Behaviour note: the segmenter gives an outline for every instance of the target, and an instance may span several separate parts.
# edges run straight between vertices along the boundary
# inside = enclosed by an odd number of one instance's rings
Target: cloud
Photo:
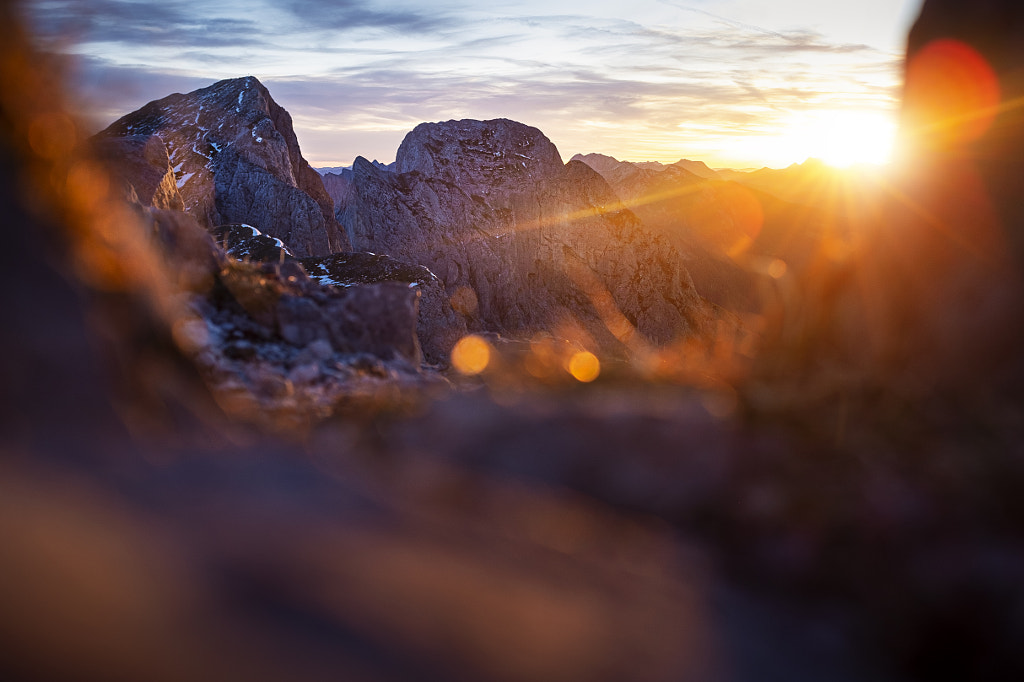
[[[748,47],[789,52],[857,53],[876,49],[864,44],[828,42],[821,33],[807,29],[789,30],[774,30],[736,20],[701,9],[665,0],[661,0],[663,4],[670,6],[682,11],[701,15],[714,19],[717,23],[729,27],[739,35],[746,36],[739,42],[733,43],[730,47],[743,49]]]
[[[772,30],[710,16],[694,22],[654,23],[636,11],[615,17],[521,12],[517,6],[459,12],[449,2],[437,10],[416,4],[315,0],[241,2],[236,0],[170,0],[157,4],[119,0],[40,0],[33,4],[36,22],[52,35],[72,30],[80,59],[77,81],[88,99],[87,109],[105,122],[174,91],[187,92],[223,78],[253,74],[267,84],[275,98],[292,113],[301,140],[317,140],[302,147],[311,157],[344,164],[357,154],[387,160],[394,155],[393,142],[422,120],[512,117],[540,128],[571,151],[607,151],[636,157],[672,145],[710,145],[712,140],[768,130],[788,115],[814,107],[891,107],[897,94],[899,63],[894,56],[865,45],[832,40],[813,29]]]
[[[288,0],[278,4],[308,27],[314,27],[319,30],[346,31],[370,28],[399,32],[431,32],[453,27],[458,21],[437,12],[423,12],[420,8],[413,10],[374,9],[370,3],[350,0]]]
[[[75,84],[74,93],[79,101],[79,109],[89,128],[95,131],[105,127],[118,118],[154,100],[159,99],[176,92],[189,92],[211,84],[214,79],[171,70],[120,65],[102,58],[85,56],[77,56],[68,60],[68,78]]]
[[[238,16],[215,12],[192,3],[169,0],[159,3],[142,2],[131,0],[92,0],[85,2],[74,0],[47,0],[39,3],[28,3],[28,16],[36,34],[47,40],[60,42],[72,40],[80,44],[111,44],[115,45],[178,48],[209,48],[237,46],[263,37],[264,27],[257,18],[246,16],[251,12],[238,12]]]

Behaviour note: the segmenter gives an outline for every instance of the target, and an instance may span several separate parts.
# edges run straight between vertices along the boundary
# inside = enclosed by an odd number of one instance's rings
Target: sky
[[[683,158],[704,160],[714,167],[782,167],[810,157],[880,162],[895,128],[906,34],[923,0],[859,0],[852,2],[809,0],[495,0],[486,4],[465,0],[404,1],[312,0],[27,0],[30,22],[45,47],[71,56],[71,78],[83,117],[95,131],[151,100],[200,88],[224,78],[256,75],[291,114],[303,154],[314,167],[349,165],[357,155],[390,163],[405,133],[426,120],[510,118],[540,128],[556,145],[565,161],[576,153],[605,153],[621,159],[671,162]]]

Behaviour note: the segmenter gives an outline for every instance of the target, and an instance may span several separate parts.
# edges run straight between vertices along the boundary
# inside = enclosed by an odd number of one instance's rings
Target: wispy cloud
[[[358,154],[388,160],[402,132],[427,119],[512,117],[543,129],[568,156],[577,151],[602,151],[636,159],[642,154],[668,156],[694,147],[715,154],[715,139],[723,150],[739,134],[764,134],[793,113],[820,106],[893,109],[899,72],[899,58],[874,46],[830,37],[816,27],[767,27],[672,3],[635,0],[636,7],[613,13],[592,11],[583,1],[549,0],[485,6],[458,0],[423,3],[304,0],[241,2],[237,0],[170,0],[157,4],[127,0],[42,0],[31,4],[35,22],[45,36],[70,37],[69,49],[80,56],[77,79],[96,119],[111,118],[174,91],[196,89],[217,79],[252,74],[262,79],[293,116],[303,146],[313,161],[346,163]],[[674,6],[669,15],[640,11]]]
[[[127,0],[48,0],[31,4],[29,14],[38,33],[56,40],[71,40],[84,44],[97,44],[175,48],[202,46],[208,48],[235,46],[253,37],[260,37],[264,31],[259,21],[224,14],[195,12],[190,3],[171,0],[160,3],[152,3]]]
[[[457,19],[447,16],[436,10],[423,12],[423,4],[414,9],[409,8],[400,10],[374,8],[370,3],[351,0],[288,0],[277,4],[293,15],[300,23],[318,30],[343,31],[351,31],[369,28],[380,29],[402,33],[409,32],[435,31],[450,28],[457,24]]]

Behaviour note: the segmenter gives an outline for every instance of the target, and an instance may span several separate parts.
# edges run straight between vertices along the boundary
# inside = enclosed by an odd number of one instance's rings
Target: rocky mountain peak
[[[421,124],[408,134],[399,147],[396,158],[396,170],[400,173],[417,172],[425,176],[460,186],[468,193],[486,197],[496,190],[507,192],[524,185],[533,185],[561,172],[563,164],[557,148],[540,130],[508,119],[496,119],[487,121],[463,120]]]
[[[663,239],[645,230],[630,211],[622,210],[617,196],[597,172],[577,160],[564,165],[556,148],[539,130],[511,120],[424,123],[408,134],[397,152],[396,171],[383,170],[358,157],[337,214],[356,249],[386,254],[428,268],[459,305],[457,311],[467,329],[520,338],[554,330],[584,346],[616,352],[647,343],[664,344],[683,337],[702,335],[707,328],[709,307],[696,293],[677,252]],[[616,308],[620,324],[610,326],[595,297]]]
[[[333,204],[319,177],[302,156],[289,113],[274,101],[266,87],[254,76],[224,80],[187,94],[176,93],[148,104],[114,122],[98,135],[98,139],[158,137],[165,144],[175,181],[186,211],[207,228],[229,223],[246,223],[286,240],[300,255],[318,255],[346,249],[349,245],[333,216]]]
[[[611,156],[598,153],[594,153],[582,154],[578,153],[570,160],[584,163],[596,171],[600,173],[613,169],[628,162],[621,161]]]

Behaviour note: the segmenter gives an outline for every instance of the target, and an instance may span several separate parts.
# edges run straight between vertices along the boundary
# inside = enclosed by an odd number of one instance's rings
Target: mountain
[[[719,174],[701,161],[694,161],[686,159],[682,159],[670,165],[649,161],[632,163],[636,167],[648,170],[660,171],[670,168],[678,168],[703,178],[712,179],[719,179]],[[629,163],[610,156],[596,153],[577,154],[570,160],[577,160],[582,162],[601,173],[607,170],[611,170],[623,163]]]
[[[167,148],[160,137],[149,135],[129,135],[117,137],[107,137],[95,140],[93,151],[103,163],[115,182],[120,183],[123,193],[142,204],[160,209],[184,210],[184,202],[178,190],[177,180],[169,159]]]
[[[718,172],[708,167],[704,162],[682,159],[671,165],[680,168],[700,177],[708,179],[718,179]]]
[[[790,271],[798,272],[809,264],[816,249],[827,235],[848,232],[832,214],[782,200],[770,194],[732,182],[705,178],[685,170],[681,163],[654,169],[646,165],[619,161],[599,155],[586,155],[588,161],[593,162],[623,203],[623,207],[633,212],[648,229],[663,236],[682,254],[698,292],[709,300],[730,310],[755,311],[761,309],[764,278],[773,270],[777,275],[780,259]]]
[[[799,164],[795,163],[783,169],[763,168],[747,172],[730,170],[718,172],[722,179],[737,182],[757,192],[767,193],[792,204],[798,204],[828,213],[835,213],[839,209],[846,213],[851,221],[864,221],[867,214],[872,212],[881,190],[887,181],[885,168],[868,164],[846,168],[833,167],[818,159],[811,158]]]
[[[640,164],[594,159],[589,155],[589,161],[598,163],[596,167],[628,209],[636,215],[647,228],[664,236],[681,253],[699,294],[731,310],[750,310],[757,307],[755,277],[729,257],[728,251],[753,235],[735,212],[735,202],[728,202],[711,183],[677,166],[661,166],[658,170]]]
[[[618,199],[602,176],[576,160],[564,165],[556,148],[540,130],[504,118],[490,121],[465,120],[421,124],[408,134],[398,150],[394,173],[360,158],[354,163],[351,193],[339,204],[337,215],[355,247],[426,266],[440,278],[471,330],[492,331],[519,337],[539,331],[558,330],[560,334],[603,349],[621,349],[623,345],[666,342],[707,332],[712,312],[708,303],[698,296],[678,252],[662,237],[645,229],[633,213],[620,209]]]
[[[152,175],[159,172],[162,159],[156,148],[162,143],[185,210],[206,228],[233,223],[244,223],[286,241],[298,256],[324,255],[350,248],[334,217],[333,205],[318,175],[302,157],[288,112],[278,105],[258,80],[250,76],[220,82],[187,94],[174,94],[153,102],[121,118],[97,135],[97,144],[114,151],[117,139],[132,138],[136,142],[122,143],[123,163],[132,166],[153,165]]]
[[[584,163],[599,173],[619,166],[622,162],[615,158],[607,155],[596,153],[591,153],[587,154],[576,154],[569,161],[578,161]]]
[[[430,271],[374,254],[350,253],[350,244],[334,217],[334,201],[318,175],[301,156],[288,113],[275,103],[265,88],[254,77],[223,81],[188,95],[170,95],[120,119],[92,140],[92,146],[130,201],[154,212],[186,212],[209,232],[223,257],[308,272],[313,281],[336,289],[394,283],[416,302],[418,345],[428,363],[446,364],[452,347],[465,332],[465,324],[452,309],[444,289]],[[375,308],[364,312],[358,326],[372,330],[378,323],[386,325],[388,317]],[[352,170],[343,168],[344,177],[327,173],[325,181],[335,194],[351,182]],[[181,215],[148,219],[181,222]],[[306,322],[316,327],[319,316],[313,315]],[[365,300],[353,292],[347,293],[352,301]],[[348,311],[351,320],[359,319],[357,312]]]
[[[322,175],[322,180],[325,190],[330,197],[336,210],[339,205],[346,200],[351,192],[353,179],[353,172],[351,167],[340,169],[337,173],[333,172],[327,172]]]
[[[352,166],[337,166],[335,167],[319,167],[313,169],[322,177],[328,174],[340,174],[346,170],[350,170]]]

